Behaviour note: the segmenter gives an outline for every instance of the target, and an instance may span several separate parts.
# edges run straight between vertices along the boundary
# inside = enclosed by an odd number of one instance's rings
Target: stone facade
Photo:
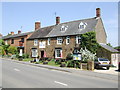
[[[61,37],[63,38],[63,42],[62,45],[58,45],[57,42],[57,37],[50,38],[51,40],[50,41],[50,45],[48,45],[48,39],[47,38],[45,39],[38,39],[38,42],[41,42],[41,40],[46,42],[46,47],[44,48],[39,48],[39,44],[36,46],[34,46],[34,40],[27,40],[27,55],[28,53],[31,57],[31,52],[32,48],[36,48],[38,51],[38,55],[41,59],[41,51],[44,51],[46,53],[46,57],[56,58],[55,57],[55,49],[59,48],[62,49],[62,58],[65,59],[68,53],[73,53],[74,48],[78,46],[80,46],[76,44],[76,38],[75,37],[77,36],[70,36],[70,43],[68,44],[66,44],[66,37],[64,36],[65,37]]]

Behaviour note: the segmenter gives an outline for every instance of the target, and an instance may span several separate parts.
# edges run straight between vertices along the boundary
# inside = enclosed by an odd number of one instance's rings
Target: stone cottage
[[[65,59],[68,54],[69,53],[73,53],[74,50],[80,47],[81,39],[80,35],[85,33],[88,32],[95,31],[96,33],[96,39],[98,43],[102,43],[106,45],[107,43],[107,36],[105,30],[100,13],[100,8],[97,8],[96,11],[96,16],[92,18],[78,20],[62,23],[60,23],[60,17],[56,17],[56,24],[51,26],[43,27],[41,29],[41,24],[40,22],[36,22],[35,25],[35,30],[33,34],[27,39],[27,48],[26,53],[30,55],[30,56],[34,58],[39,56],[39,58],[46,57],[57,58],[61,58]],[[106,55],[105,58],[107,58]],[[102,44],[101,46],[103,47]]]

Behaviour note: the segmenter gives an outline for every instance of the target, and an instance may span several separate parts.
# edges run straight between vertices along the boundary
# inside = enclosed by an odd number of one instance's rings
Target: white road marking
[[[65,86],[69,86],[67,84],[56,81],[54,81],[55,83],[60,84]]]
[[[16,68],[13,70],[17,71],[21,71],[19,69]]]

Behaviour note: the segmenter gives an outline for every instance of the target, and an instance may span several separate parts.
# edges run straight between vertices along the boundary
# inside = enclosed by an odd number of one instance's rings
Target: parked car
[[[109,70],[109,69],[111,65],[110,66],[110,61],[107,59],[101,58],[97,58],[94,62],[94,64],[95,68],[99,69],[98,68],[106,67],[107,70]]]

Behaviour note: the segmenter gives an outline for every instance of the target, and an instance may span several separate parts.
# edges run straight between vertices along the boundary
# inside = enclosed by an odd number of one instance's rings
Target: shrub
[[[74,67],[74,60],[69,60],[67,63],[67,67]]]
[[[67,60],[72,60],[73,59],[73,55],[70,53],[68,53],[66,57]]]
[[[23,54],[22,57],[25,58],[29,58],[29,55],[27,54]]]
[[[8,50],[8,53],[15,54],[18,52],[17,47],[13,46],[9,46],[7,50]]]

